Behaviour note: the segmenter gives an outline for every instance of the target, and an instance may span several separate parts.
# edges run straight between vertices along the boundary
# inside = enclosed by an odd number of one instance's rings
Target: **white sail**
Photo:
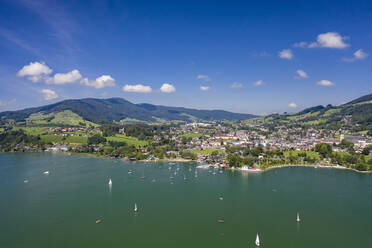
[[[134,211],[137,212],[138,211],[136,203],[135,202]]]
[[[298,214],[297,212],[297,222],[300,222],[299,212]]]
[[[257,233],[255,244],[257,245],[255,246],[260,246],[260,242],[258,234]]]
[[[110,178],[108,183],[111,187],[112,183],[112,180]]]

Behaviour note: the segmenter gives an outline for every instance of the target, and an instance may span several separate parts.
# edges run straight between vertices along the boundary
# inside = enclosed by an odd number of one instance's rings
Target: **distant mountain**
[[[0,113],[0,120],[7,120],[11,119],[17,121],[27,120],[37,115],[48,116],[53,113],[57,113],[69,110],[81,117],[85,120],[96,123],[104,123],[116,121],[149,122],[174,121],[176,120],[183,121],[188,121],[203,120],[207,121],[224,120],[242,120],[256,117],[255,115],[234,113],[221,110],[201,110],[178,107],[171,107],[148,104],[134,104],[122,98],[97,99],[93,98],[85,98],[87,99],[66,100],[56,103],[44,106],[15,111],[8,111]]]
[[[372,130],[372,94],[363,96],[340,106],[334,106],[330,105],[324,106],[321,105],[305,109],[297,113],[274,114],[266,117],[263,119],[270,121],[286,123],[291,122],[297,122],[305,125],[314,126],[320,126],[332,128],[339,128],[343,126],[348,126],[356,131],[365,131]]]

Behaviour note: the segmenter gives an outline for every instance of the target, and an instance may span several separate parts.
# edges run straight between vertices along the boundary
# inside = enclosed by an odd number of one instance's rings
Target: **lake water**
[[[249,174],[237,171],[219,171],[195,169],[195,163],[180,163],[170,166],[166,163],[133,163],[116,160],[71,155],[40,153],[26,154],[0,154],[0,247],[8,248],[79,247],[170,247],[174,248],[207,247],[254,247],[255,235],[259,233],[262,247],[288,248],[293,247],[309,248],[330,247],[344,248],[359,247],[363,248],[372,247],[372,175],[343,170],[314,168],[286,168],[273,170],[260,174]],[[296,213],[300,212],[301,222],[296,222]],[[138,206],[138,213],[133,212],[135,202]],[[108,184],[110,177],[113,183],[111,189]],[[99,225],[94,222],[98,219],[103,219]],[[49,175],[42,174],[46,170],[50,171]],[[196,179],[194,170],[198,171]]]

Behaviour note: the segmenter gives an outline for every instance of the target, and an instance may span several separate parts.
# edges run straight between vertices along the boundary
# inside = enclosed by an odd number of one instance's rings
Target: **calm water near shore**
[[[254,243],[256,232],[260,235],[261,247],[285,248],[296,247],[306,248],[333,247],[341,248],[360,247],[372,247],[372,174],[362,174],[346,170],[315,168],[285,168],[254,174],[238,171],[226,171],[195,169],[195,163],[177,163],[171,166],[167,163],[124,162],[119,160],[62,154],[36,153],[2,153],[0,157],[0,211],[1,215],[0,236],[0,247],[12,248],[75,247],[170,247],[174,248],[207,247],[255,247]],[[300,212],[301,222],[296,222],[296,213]],[[133,212],[135,202],[140,211]],[[113,183],[111,189],[108,184],[110,177]],[[103,219],[99,225],[94,222],[98,219]],[[47,170],[51,173],[48,176],[42,173]]]

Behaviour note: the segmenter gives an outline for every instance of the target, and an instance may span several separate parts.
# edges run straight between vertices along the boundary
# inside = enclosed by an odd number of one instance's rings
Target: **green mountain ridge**
[[[327,106],[320,105],[308,108],[305,109],[296,113],[273,114],[265,117],[249,119],[248,122],[261,121],[266,121],[273,122],[277,124],[284,123],[295,123],[310,126],[315,126],[334,129],[338,129],[347,126],[355,131],[365,131],[372,130],[372,93],[358,98],[347,103],[338,106],[326,105]]]
[[[179,107],[171,107],[148,104],[134,104],[122,98],[97,99],[92,98],[66,100],[49,105],[16,111],[7,111],[0,113],[0,120],[4,121],[6,120],[25,121],[32,115],[39,113],[45,115],[62,112],[67,110],[71,111],[86,120],[95,123],[107,123],[115,121],[119,122],[123,120],[129,120],[143,122],[174,121],[185,121],[187,122],[197,120],[211,121],[228,120],[242,120],[256,117],[255,115],[234,113],[221,110],[202,110]]]

